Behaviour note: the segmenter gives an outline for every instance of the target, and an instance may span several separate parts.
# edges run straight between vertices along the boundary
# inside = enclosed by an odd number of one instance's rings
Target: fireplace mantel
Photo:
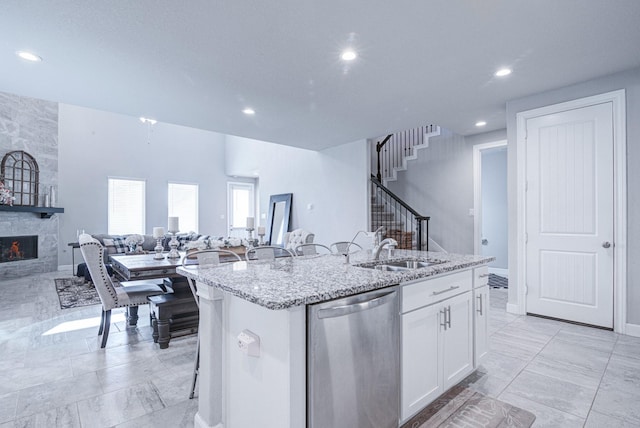
[[[40,215],[40,218],[50,218],[53,214],[60,213],[64,213],[64,208],[54,207],[46,207],[24,206],[18,206],[0,205],[0,211],[21,212],[30,212],[35,213]]]

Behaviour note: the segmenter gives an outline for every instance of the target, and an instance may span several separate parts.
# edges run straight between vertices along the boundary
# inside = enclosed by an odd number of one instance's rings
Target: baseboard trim
[[[204,419],[202,417],[198,411],[194,417],[194,424],[195,428],[224,428],[224,426],[222,423],[218,423],[215,425],[208,425]]]
[[[524,314],[520,312],[519,307],[517,304],[507,303],[506,307],[506,311],[509,313],[520,315],[522,315]]]
[[[624,334],[627,335],[636,337],[640,337],[640,325],[638,324],[632,324],[626,323],[625,328]]]

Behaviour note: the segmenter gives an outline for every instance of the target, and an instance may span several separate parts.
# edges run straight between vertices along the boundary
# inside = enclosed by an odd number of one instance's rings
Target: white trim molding
[[[614,305],[614,331],[625,335],[628,329],[630,334],[640,335],[640,326],[627,324],[627,215],[626,126],[625,89],[619,90],[566,102],[547,106],[517,113],[516,117],[517,129],[517,217],[516,221],[517,227],[517,302],[508,305],[515,313],[526,314],[526,259],[525,237],[526,219],[526,203],[525,194],[526,172],[526,123],[528,119],[563,111],[581,108],[599,104],[611,103],[613,119],[614,169]]]
[[[473,170],[474,202],[474,254],[481,254],[481,249],[482,215],[482,163],[481,152],[484,150],[500,147],[507,147],[507,140],[500,140],[495,142],[473,145]]]
[[[630,336],[639,337],[640,337],[640,325],[638,324],[631,324],[627,323],[625,326],[625,333],[623,333]]]

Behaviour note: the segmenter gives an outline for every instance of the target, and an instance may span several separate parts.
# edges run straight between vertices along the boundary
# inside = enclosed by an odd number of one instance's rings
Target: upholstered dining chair
[[[190,253],[182,259],[182,267],[187,269],[196,268],[200,268],[215,267],[220,265],[220,256],[226,257],[230,261],[242,261],[242,258],[237,254],[231,251],[222,249],[211,249],[207,250],[202,250]],[[194,398],[197,379],[199,372],[200,350],[200,332],[198,330],[196,355],[191,388],[189,396],[190,399]],[[187,277],[188,283],[199,309],[199,299],[194,281],[189,277]]]
[[[257,247],[251,247],[246,250],[245,255],[245,260],[250,261],[258,260],[260,261],[275,260],[276,256],[294,257],[294,253],[289,249],[277,246],[261,246]]]
[[[284,247],[288,249],[293,251],[298,245],[309,243],[313,243],[315,235],[311,232],[304,229],[299,228],[290,232],[286,232],[284,236]]]
[[[111,320],[111,310],[117,308],[127,308],[127,325],[136,326],[138,318],[138,305],[148,304],[147,297],[172,292],[163,285],[164,278],[142,281],[124,281],[120,283],[121,287],[115,287],[111,278],[108,274],[104,261],[104,249],[98,240],[87,234],[82,234],[79,238],[80,249],[102,304],[102,315],[98,335],[102,335],[101,348],[105,348],[107,343]]]
[[[295,248],[294,253],[297,256],[308,256],[328,254],[333,254],[330,248],[322,244],[316,243],[308,243],[299,245]]]
[[[362,250],[362,247],[358,244],[354,242],[342,241],[331,243],[330,247],[331,251],[336,254],[345,254],[356,251]]]

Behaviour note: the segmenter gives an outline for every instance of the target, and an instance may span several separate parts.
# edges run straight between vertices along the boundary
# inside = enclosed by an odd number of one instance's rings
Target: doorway
[[[507,220],[508,216],[507,195],[507,140],[502,140],[473,146],[474,184],[474,253],[479,255],[496,257],[496,260],[489,264],[489,272],[500,277],[496,283],[507,284],[508,270],[508,235]]]

